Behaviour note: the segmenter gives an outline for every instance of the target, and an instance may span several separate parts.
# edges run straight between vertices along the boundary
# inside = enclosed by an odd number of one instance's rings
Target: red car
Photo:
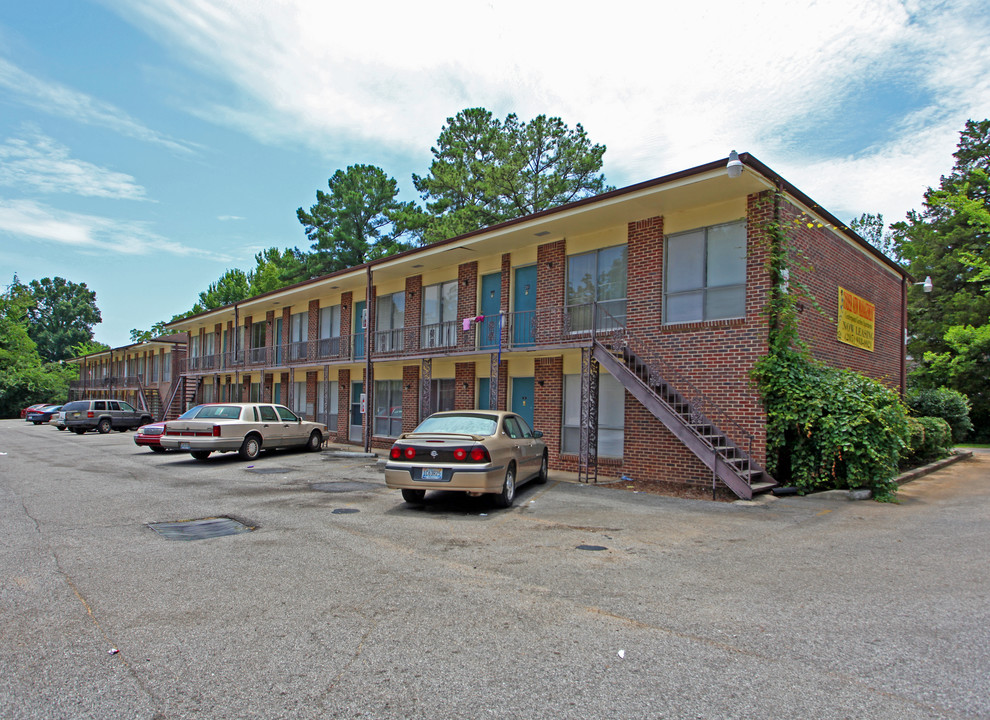
[[[28,412],[33,410],[37,410],[47,406],[50,403],[39,403],[23,408],[20,412],[20,418],[25,419]]]
[[[136,445],[147,447],[154,452],[165,452],[166,449],[162,447],[160,441],[165,429],[165,421],[147,424],[138,428],[133,437]]]

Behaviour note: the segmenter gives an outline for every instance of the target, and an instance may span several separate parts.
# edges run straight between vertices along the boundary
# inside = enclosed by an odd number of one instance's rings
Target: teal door
[[[492,409],[490,406],[490,378],[485,377],[478,380],[478,389],[477,406],[479,410],[488,410]]]
[[[514,284],[513,344],[517,346],[535,344],[535,320],[536,298],[537,267],[535,265],[515,269]]]
[[[523,377],[521,378],[511,378],[512,391],[511,410],[525,419],[531,428],[533,427],[534,414],[533,411],[534,389],[534,377]]]
[[[365,353],[365,330],[362,326],[362,320],[366,305],[365,301],[354,302],[354,358],[363,358]]]
[[[501,308],[501,272],[482,276],[481,287],[481,297],[480,312],[485,318],[481,326],[481,335],[479,339],[479,346],[483,349],[498,348],[500,338],[499,315]]]

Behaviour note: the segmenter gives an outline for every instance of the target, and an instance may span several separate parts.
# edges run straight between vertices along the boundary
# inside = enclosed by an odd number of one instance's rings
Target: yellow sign
[[[841,287],[838,287],[838,341],[870,351],[874,351],[875,305]]]

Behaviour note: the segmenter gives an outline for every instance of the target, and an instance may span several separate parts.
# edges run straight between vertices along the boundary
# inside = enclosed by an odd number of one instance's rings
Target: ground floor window
[[[434,379],[431,384],[431,406],[434,412],[446,411],[455,409],[455,379]]]
[[[375,415],[374,434],[379,436],[396,437],[402,433],[402,380],[387,380],[385,381],[376,381],[374,398],[375,406]]]
[[[598,457],[622,458],[624,449],[624,389],[616,379],[609,375],[602,373],[599,380],[598,425]],[[581,375],[564,375],[564,384],[562,439],[561,451],[566,454],[578,454],[580,449],[581,405]]]
[[[327,425],[331,431],[335,431],[337,426],[339,405],[339,386],[337,381],[329,381],[331,382],[319,381],[317,388],[317,420]]]
[[[305,418],[312,418],[313,410],[312,404],[307,404],[306,389],[306,381],[296,381],[292,383],[293,387],[292,403],[290,408],[298,415]]]
[[[203,403],[212,403],[216,401],[214,394],[214,385],[212,381],[208,379],[204,384],[203,389]]]
[[[249,398],[249,402],[262,402],[262,395],[261,391],[262,385],[259,383],[252,382],[250,385]]]

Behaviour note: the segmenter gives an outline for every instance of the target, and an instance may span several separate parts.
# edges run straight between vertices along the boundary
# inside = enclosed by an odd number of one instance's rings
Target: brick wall
[[[406,352],[413,353],[418,352],[420,347],[420,333],[422,298],[422,275],[416,275],[405,279],[405,302],[404,321],[405,325],[404,336],[404,347]]]
[[[349,436],[350,406],[350,386],[351,382],[349,369],[340,369],[338,372],[338,420],[336,432],[337,436],[336,438],[337,442],[346,442]]]
[[[308,413],[306,419],[312,421],[316,420],[317,397],[318,371],[306,371],[306,409],[312,408],[312,411]]]
[[[403,432],[410,432],[417,426],[420,420],[419,413],[420,365],[408,365],[403,367],[402,388],[402,405],[403,419],[402,428]]]
[[[472,317],[478,315],[478,265],[476,261],[472,261],[458,266],[458,303],[457,318],[458,322],[467,317]],[[459,347],[464,348],[473,347],[475,339],[474,325],[472,323],[470,332],[463,332],[459,326],[457,334]]]
[[[455,401],[454,408],[457,410],[469,410],[475,408],[475,362],[455,363]]]
[[[552,342],[560,336],[562,325],[562,309],[565,298],[566,250],[566,240],[562,240],[538,246],[537,251],[537,313],[534,319],[536,344]]]
[[[544,435],[543,439],[547,446],[550,465],[556,467],[560,465],[561,432],[563,389],[563,361],[561,357],[536,358],[534,373],[535,389],[534,408],[534,429],[542,431]]]

